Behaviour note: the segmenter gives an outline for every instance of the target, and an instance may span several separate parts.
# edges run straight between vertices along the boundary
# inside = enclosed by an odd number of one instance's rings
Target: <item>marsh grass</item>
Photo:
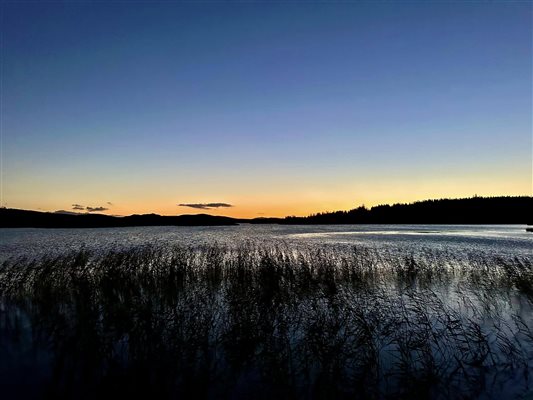
[[[415,253],[359,247],[348,249],[291,247],[285,244],[246,243],[233,246],[167,247],[141,247],[98,254],[86,251],[35,260],[15,259],[4,262],[0,270],[0,339],[11,356],[6,381],[11,379],[13,392],[22,393],[32,387],[40,397],[91,398],[100,395],[203,398],[406,398],[517,398],[531,394],[533,361],[533,266],[531,260],[425,250]],[[33,377],[23,376],[27,364],[40,365]]]

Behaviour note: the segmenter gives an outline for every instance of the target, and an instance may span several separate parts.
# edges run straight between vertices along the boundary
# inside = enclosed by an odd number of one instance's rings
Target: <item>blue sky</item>
[[[68,208],[72,203],[96,205],[117,204],[111,213],[156,212],[167,214],[189,212],[178,203],[225,202],[236,205],[219,213],[245,216],[298,214],[377,203],[472,195],[531,194],[532,3],[526,2],[320,2],[170,3],[97,2],[2,3],[2,55],[3,201],[7,206],[48,210]]]

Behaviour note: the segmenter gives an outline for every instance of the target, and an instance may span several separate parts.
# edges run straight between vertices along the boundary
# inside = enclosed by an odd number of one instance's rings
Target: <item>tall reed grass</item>
[[[0,337],[10,361],[0,362],[13,392],[30,390],[43,397],[90,398],[97,396],[184,398],[328,398],[411,399],[516,398],[531,395],[533,364],[533,263],[529,258],[504,258],[481,254],[459,254],[430,250],[413,253],[357,247],[342,250],[329,247],[308,248],[246,242],[234,246],[168,247],[140,247],[97,254],[83,250],[67,255],[32,260],[23,258],[6,261],[0,269]],[[33,376],[24,375],[28,365],[35,367]]]

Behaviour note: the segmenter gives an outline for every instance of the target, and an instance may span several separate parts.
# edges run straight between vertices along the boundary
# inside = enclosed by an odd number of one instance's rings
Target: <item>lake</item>
[[[305,226],[244,224],[237,226],[205,227],[146,227],[90,229],[0,229],[0,388],[3,398],[232,398],[356,398],[501,399],[530,398],[533,372],[533,233],[526,232],[524,225],[340,225]]]
[[[199,227],[140,227],[84,229],[0,229],[0,259],[22,256],[35,257],[42,255],[59,254],[84,248],[97,251],[113,248],[123,248],[141,245],[177,245],[190,246],[215,244],[234,245],[244,241],[271,242],[279,241],[298,246],[310,246],[325,245],[330,246],[399,247],[405,250],[414,251],[424,248],[450,250],[456,252],[480,252],[506,256],[533,256],[533,233],[525,231],[526,225],[260,225],[242,224],[237,226]]]

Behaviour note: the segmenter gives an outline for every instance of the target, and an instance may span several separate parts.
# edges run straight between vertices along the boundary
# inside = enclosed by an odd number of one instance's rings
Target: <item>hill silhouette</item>
[[[348,211],[342,211],[319,213],[304,217],[289,216],[284,218],[268,218],[242,219],[204,214],[171,216],[163,216],[155,214],[146,214],[121,217],[98,214],[79,214],[63,211],[53,213],[4,208],[0,208],[0,227],[73,228],[121,227],[142,226],[208,226],[235,225],[241,223],[264,224],[300,224],[304,225],[319,224],[528,224],[532,224],[533,196],[502,196],[500,197],[477,197],[458,199],[444,199],[419,201],[407,204],[380,205],[369,208],[361,206]]]
[[[6,228],[13,227],[58,228],[87,228],[110,227],[153,226],[206,226],[229,225],[236,225],[238,221],[232,218],[220,216],[213,216],[205,214],[170,216],[164,216],[153,214],[134,215],[123,217],[110,216],[101,214],[76,214],[59,212],[55,213],[3,208],[0,211],[0,227]]]

